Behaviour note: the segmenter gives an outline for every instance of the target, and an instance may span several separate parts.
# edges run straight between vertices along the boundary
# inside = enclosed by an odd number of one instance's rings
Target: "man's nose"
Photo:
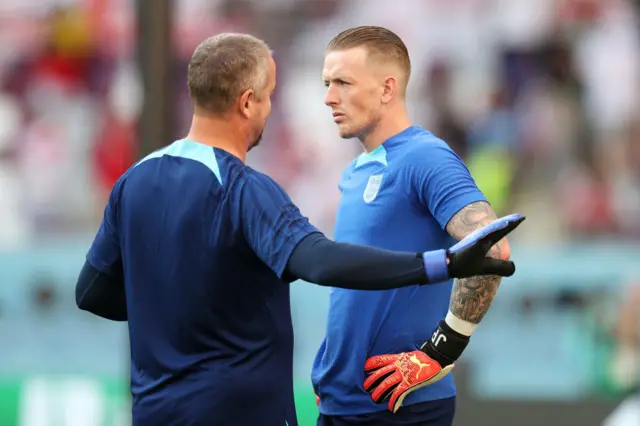
[[[324,103],[328,106],[336,105],[338,102],[338,98],[335,87],[330,85],[327,89],[324,100]]]

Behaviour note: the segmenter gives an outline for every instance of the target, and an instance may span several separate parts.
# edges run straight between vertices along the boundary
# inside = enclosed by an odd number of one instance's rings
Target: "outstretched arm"
[[[321,285],[362,290],[383,290],[418,284],[438,283],[454,277],[467,277],[480,274],[511,275],[514,265],[489,265],[482,261],[486,252],[475,248],[487,246],[486,240],[497,241],[496,236],[504,236],[518,226],[519,221],[512,218],[498,221],[494,227],[486,228],[485,233],[458,244],[462,246],[452,253],[444,249],[421,253],[395,252],[382,249],[329,241],[304,217],[281,187],[270,178],[257,172],[247,176],[242,190],[237,194],[238,200],[234,205],[237,210],[233,216],[237,221],[236,226],[253,252],[276,274],[287,281],[298,278]]]
[[[286,268],[288,277],[296,277],[322,285],[365,290],[383,290],[407,285],[436,283],[448,280],[451,277],[464,278],[479,275],[488,275],[511,276],[515,270],[515,266],[512,262],[486,258],[487,252],[494,244],[515,229],[525,218],[521,215],[510,215],[496,220],[472,233],[449,249],[412,254],[389,251],[376,248],[330,241],[319,233],[312,234],[303,239],[294,250]]]

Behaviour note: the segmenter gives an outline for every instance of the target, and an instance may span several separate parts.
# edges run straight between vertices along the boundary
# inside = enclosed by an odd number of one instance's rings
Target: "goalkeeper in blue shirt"
[[[206,40],[195,50],[189,65],[187,81],[195,109],[189,135],[145,157],[125,173],[113,187],[103,219],[76,285],[77,306],[109,320],[128,321],[131,357],[132,425],[297,426],[293,394],[293,337],[288,283],[298,278],[322,285],[367,290],[380,290],[434,283],[452,276],[468,276],[479,273],[513,274],[513,263],[485,257],[490,246],[514,229],[524,219],[516,215],[499,219],[462,243],[441,251],[426,253],[422,250],[398,252],[330,241],[306,220],[277,182],[245,165],[246,152],[258,145],[271,108],[270,97],[275,87],[275,65],[268,46],[259,39],[243,34],[222,34]]]
[[[331,109],[341,138],[358,138],[366,151],[345,168],[339,186],[341,194],[335,225],[335,241],[410,252],[427,248],[435,253],[468,236],[497,218],[462,161],[447,144],[428,131],[410,122],[405,101],[411,66],[406,46],[397,35],[385,28],[366,26],[346,30],[330,41],[325,53],[323,76],[326,91],[325,102]],[[312,379],[320,410],[318,425],[380,425],[451,426],[455,412],[455,389],[453,377],[448,373],[467,345],[474,330],[489,308],[500,283],[500,276],[474,276],[452,282],[450,277],[436,285],[370,292],[339,288],[332,288],[326,333],[313,366]],[[510,252],[507,240],[503,239],[491,248],[490,256],[508,261]]]

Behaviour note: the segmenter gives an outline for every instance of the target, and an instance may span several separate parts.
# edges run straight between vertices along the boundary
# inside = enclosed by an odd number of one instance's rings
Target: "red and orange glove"
[[[441,320],[430,338],[417,350],[395,354],[387,354],[370,357],[365,364],[365,372],[368,376],[364,383],[364,389],[369,392],[374,402],[379,403],[389,398],[389,410],[395,413],[401,406],[407,395],[414,391],[437,382],[449,373],[469,342],[470,338],[459,333],[450,328],[445,320]]]
[[[442,369],[439,363],[420,350],[395,354],[389,354],[374,356],[368,359],[365,364],[365,372],[369,375],[364,383],[364,389],[370,393],[374,402],[379,403],[389,398],[388,409],[394,413],[402,406],[403,401],[408,394],[421,388],[439,381],[451,371],[453,363]]]

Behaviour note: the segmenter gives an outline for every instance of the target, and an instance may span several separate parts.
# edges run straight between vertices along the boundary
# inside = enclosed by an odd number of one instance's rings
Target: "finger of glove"
[[[479,242],[487,251],[494,245],[505,237],[519,226],[525,218],[521,219],[516,221],[507,222],[502,226],[489,231],[486,235],[480,238]]]
[[[526,218],[522,215],[509,215],[495,220],[483,227],[476,230],[468,235],[461,241],[449,248],[449,252],[454,253],[462,250],[471,246],[481,246],[487,245],[485,252],[493,245],[516,228]]]
[[[409,387],[406,383],[403,382],[396,387],[392,394],[388,404],[388,409],[393,413],[395,413],[399,407],[396,406],[398,400],[404,393],[408,391],[410,392]]]
[[[365,372],[369,372],[388,365],[395,363],[398,357],[398,354],[387,354],[381,355],[373,356],[367,359],[364,366]]]
[[[377,403],[381,403],[389,399],[395,391],[396,388],[402,384],[398,384],[400,385],[394,387],[390,387],[387,391],[381,394]]]
[[[496,220],[503,220],[509,222],[521,222],[525,220],[526,216],[522,214],[516,213],[514,214],[507,215],[499,218]]]
[[[373,388],[380,384],[384,379],[387,376],[395,371],[395,365],[389,365],[374,371],[368,376],[363,385],[364,389],[368,391]]]
[[[382,401],[382,397],[390,390],[402,382],[402,377],[399,372],[395,372],[383,380],[371,393],[371,397],[374,402],[378,402]]]
[[[512,276],[515,272],[515,264],[511,261],[506,261],[504,260],[487,257],[485,259],[484,257],[479,275],[494,275],[504,277],[508,277]]]

